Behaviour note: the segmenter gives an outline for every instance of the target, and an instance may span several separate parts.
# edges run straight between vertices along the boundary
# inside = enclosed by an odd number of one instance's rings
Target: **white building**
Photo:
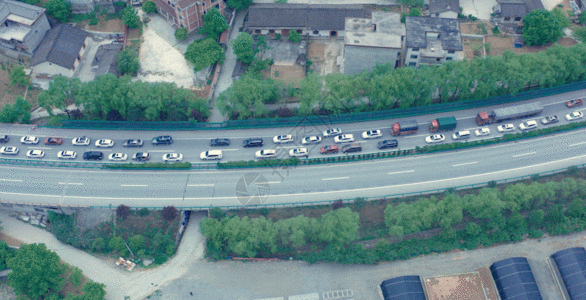
[[[410,66],[419,68],[421,64],[434,65],[442,65],[444,62],[454,60],[462,60],[464,56],[462,39],[460,31],[460,23],[458,19],[453,19],[430,17],[414,17],[406,16],[406,34],[405,45],[406,49],[405,62],[405,66]]]
[[[43,39],[48,30],[51,28],[46,16],[45,9],[34,5],[30,5],[22,2],[9,0],[0,0],[0,48],[10,49],[31,57]]]

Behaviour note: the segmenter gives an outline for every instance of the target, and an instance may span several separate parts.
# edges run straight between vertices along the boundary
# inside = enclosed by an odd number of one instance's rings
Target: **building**
[[[397,67],[401,65],[401,55],[403,47],[403,42],[405,34],[405,26],[400,21],[400,14],[391,12],[372,12],[372,19],[362,18],[346,18],[344,42],[344,74],[354,74],[362,72],[364,70],[372,70],[377,63],[382,64],[391,63],[392,67]]]
[[[189,34],[203,26],[203,15],[207,13],[207,11],[215,7],[220,10],[220,14],[224,15],[226,6],[225,2],[222,0],[154,0],[159,13],[169,21],[171,21],[174,28],[186,28]]]
[[[432,65],[442,65],[444,62],[452,60],[462,60],[464,56],[462,38],[460,32],[460,22],[456,19],[421,17],[413,17],[407,16],[405,25],[406,29],[405,46],[406,50],[405,59],[405,66],[419,67],[423,64]]]
[[[10,49],[31,57],[47,33],[51,28],[46,15],[45,9],[34,5],[30,5],[22,2],[9,0],[0,0],[0,48]]]
[[[460,4],[459,0],[429,0],[429,9],[430,17],[434,17],[447,18],[457,19],[458,15],[461,11]]]
[[[250,5],[245,21],[245,30],[255,35],[280,34],[284,36],[288,36],[290,31],[294,30],[302,35],[317,36],[344,36],[345,23],[346,18],[363,18],[367,17],[367,13],[362,5],[319,5],[297,4],[258,3]]]
[[[498,23],[504,23],[519,22],[530,12],[537,9],[545,9],[541,1],[539,0],[497,0],[497,5],[493,6],[493,11],[494,15],[493,22]]]
[[[94,57],[91,65],[95,72],[96,77],[110,73],[111,73],[119,77],[120,73],[118,70],[117,63],[117,56],[120,51],[122,51],[123,45],[122,43],[113,43],[99,46]]]
[[[90,38],[87,33],[69,24],[60,24],[48,32],[33,57],[31,66],[38,77],[45,77],[50,78],[56,76],[61,76],[72,77],[78,68]]]

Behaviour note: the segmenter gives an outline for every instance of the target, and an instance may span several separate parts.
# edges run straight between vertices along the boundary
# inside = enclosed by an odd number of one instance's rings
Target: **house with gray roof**
[[[542,0],[497,0],[497,5],[493,6],[493,11],[494,15],[493,22],[504,23],[510,23],[521,22],[524,17],[530,12],[537,9],[545,9],[541,1]]]
[[[430,17],[450,18],[457,19],[458,15],[461,11],[460,6],[460,0],[429,0],[429,9]]]
[[[392,12],[384,12],[374,11],[371,18],[346,18],[345,34],[344,39],[344,55],[343,72],[346,74],[355,74],[372,70],[378,64],[384,64],[389,63],[393,68],[401,65],[401,55],[403,48],[403,42],[405,35],[405,25],[401,23],[399,14]]]
[[[280,34],[287,37],[291,31],[296,31],[302,35],[317,36],[344,36],[345,23],[346,17],[361,18],[368,17],[367,12],[362,5],[326,5],[263,3],[255,3],[250,6],[245,20],[244,27],[247,32],[257,35]]]
[[[405,44],[406,51],[405,60],[405,66],[419,67],[423,64],[432,65],[440,65],[447,61],[456,60],[461,60],[464,58],[463,45],[460,29],[460,23],[458,19],[454,19],[430,17],[415,17],[407,16],[405,24],[406,29]]]
[[[123,45],[122,43],[113,43],[99,46],[93,60],[91,65],[95,72],[96,77],[110,73],[111,73],[119,77],[120,73],[118,70],[117,63],[117,56],[120,51],[122,51]]]
[[[81,60],[85,52],[87,45],[91,39],[88,33],[77,28],[70,24],[60,24],[48,32],[35,53],[32,60],[31,66],[38,77],[45,77],[50,78],[56,76],[72,77],[77,70]]]
[[[47,18],[45,9],[37,6],[17,1],[7,0],[0,0],[0,51],[3,47],[7,51],[13,50],[18,54],[22,54],[31,57],[43,39],[48,30],[51,28]]]

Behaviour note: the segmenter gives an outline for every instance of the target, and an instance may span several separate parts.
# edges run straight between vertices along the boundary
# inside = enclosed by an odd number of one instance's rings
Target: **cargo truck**
[[[438,118],[430,122],[430,130],[431,132],[444,131],[452,130],[456,128],[457,124],[457,119],[453,116],[451,117]]]
[[[419,127],[418,123],[416,120],[412,119],[413,120],[407,120],[398,122],[392,125],[391,129],[391,133],[393,136],[402,135],[413,134],[417,132]]]
[[[481,112],[477,114],[476,121],[479,126],[490,124],[497,122],[501,122],[507,120],[526,117],[536,115],[543,111],[543,106],[538,102],[534,102],[536,103],[531,103],[503,108],[495,109],[489,114],[485,112]]]

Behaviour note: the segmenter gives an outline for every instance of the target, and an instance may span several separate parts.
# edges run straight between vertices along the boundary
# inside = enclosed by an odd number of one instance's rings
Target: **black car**
[[[0,143],[5,143],[9,142],[9,136],[7,135],[0,135]]]
[[[148,161],[150,158],[150,154],[147,152],[138,152],[133,155],[132,160],[139,161]]]
[[[243,145],[243,147],[258,147],[263,146],[263,139],[261,138],[252,138],[244,140]]]
[[[210,146],[229,146],[231,142],[229,139],[223,138],[222,139],[218,138],[216,139],[212,139],[210,142]]]
[[[398,141],[395,139],[391,140],[386,140],[378,142],[377,145],[378,149],[396,148],[398,145]]]
[[[104,155],[103,154],[102,152],[98,151],[88,151],[83,154],[83,159],[86,160],[102,160]]]
[[[123,147],[142,147],[143,145],[143,141],[139,139],[131,139],[123,142]]]
[[[173,143],[173,140],[171,136],[159,136],[152,139],[152,144],[155,145],[169,145]]]

